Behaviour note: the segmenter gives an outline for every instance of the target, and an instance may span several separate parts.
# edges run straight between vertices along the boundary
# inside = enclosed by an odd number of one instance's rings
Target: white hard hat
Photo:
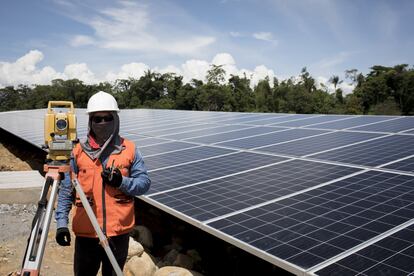
[[[90,114],[89,113],[101,111],[115,111],[119,112],[119,110],[118,105],[116,100],[111,94],[101,91],[98,92],[92,96],[90,98],[87,105],[87,109],[86,113]]]

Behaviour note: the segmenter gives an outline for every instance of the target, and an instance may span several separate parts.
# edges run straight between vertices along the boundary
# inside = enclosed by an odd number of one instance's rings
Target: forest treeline
[[[205,82],[194,79],[188,83],[183,83],[183,77],[173,73],[160,74],[149,70],[140,78],[119,79],[113,84],[106,82],[95,84],[86,84],[77,79],[64,80],[55,78],[49,85],[22,85],[5,87],[0,89],[0,111],[45,108],[49,100],[66,100],[73,101],[78,108],[85,108],[89,97],[98,91],[102,90],[113,94],[116,98],[120,108],[149,108],[216,111],[263,112],[339,114],[371,114],[410,115],[414,114],[414,68],[409,68],[407,64],[403,64],[390,67],[374,65],[366,76],[355,69],[345,71],[345,80],[341,80],[338,76],[332,76],[329,81],[334,86],[334,91],[323,84],[318,85],[316,80],[304,67],[299,76],[284,80],[266,78],[259,81],[252,89],[249,77],[232,75],[229,79],[225,79],[226,73],[222,66],[212,65],[207,73]],[[345,95],[339,86],[344,81],[351,82],[354,86],[353,92]]]

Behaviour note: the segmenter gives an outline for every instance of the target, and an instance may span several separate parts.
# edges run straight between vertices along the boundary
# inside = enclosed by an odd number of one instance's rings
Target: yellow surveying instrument
[[[44,123],[44,129],[45,145],[42,147],[48,151],[46,163],[44,166],[45,176],[45,183],[42,190],[36,213],[33,219],[31,233],[29,237],[22,265],[21,276],[37,276],[39,275],[51,219],[61,180],[64,178],[64,173],[70,171],[70,157],[74,144],[78,141],[76,136],[76,118],[73,103],[68,101],[49,101]],[[110,248],[107,237],[103,233],[78,180],[74,178],[72,183],[82,203],[103,247],[112,265],[117,276],[123,275],[122,271],[119,266]],[[64,113],[62,109],[67,110]]]

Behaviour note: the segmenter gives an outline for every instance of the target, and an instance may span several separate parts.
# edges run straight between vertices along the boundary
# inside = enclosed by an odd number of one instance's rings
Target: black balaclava
[[[88,130],[88,136],[94,137],[100,145],[100,148],[96,149],[90,146],[89,139],[87,139],[81,143],[82,148],[87,155],[93,160],[95,160],[101,157],[105,158],[107,156],[111,154],[118,153],[122,151],[122,145],[121,139],[119,135],[119,127],[120,123],[119,118],[117,112],[110,112],[114,119],[113,121],[109,122],[94,123],[92,120],[92,116],[89,117]]]

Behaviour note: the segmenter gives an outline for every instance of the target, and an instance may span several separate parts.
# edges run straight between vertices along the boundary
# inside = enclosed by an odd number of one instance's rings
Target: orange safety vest
[[[99,159],[94,161],[84,152],[78,143],[73,150],[73,154],[78,170],[77,177],[84,192],[89,201],[102,230],[108,237],[115,236],[127,233],[131,231],[135,224],[134,207],[134,201],[132,197],[126,195],[120,190],[109,185],[103,185],[101,173],[103,171],[102,164]],[[78,196],[76,196],[75,203],[75,208],[73,213],[72,228],[76,236],[91,237],[97,237],[96,233]],[[119,154],[111,154],[107,162],[109,168],[114,160],[114,167],[119,168],[123,176],[129,177],[129,169],[135,157],[135,143],[124,138],[122,143],[123,149]]]

